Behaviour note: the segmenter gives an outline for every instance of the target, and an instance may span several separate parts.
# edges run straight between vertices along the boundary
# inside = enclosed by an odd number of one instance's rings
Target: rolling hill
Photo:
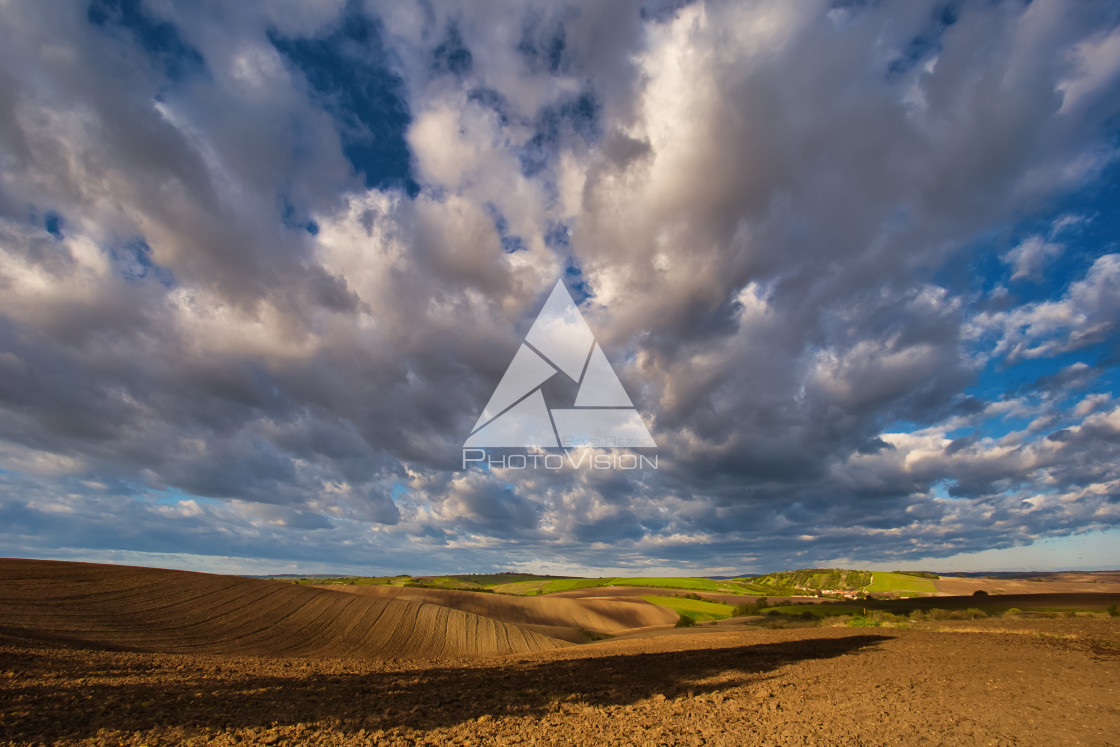
[[[535,631],[443,605],[401,599],[370,597],[274,581],[172,570],[54,561],[0,559],[0,640],[69,647],[178,653],[320,656],[354,656],[380,658],[425,658],[490,656],[556,648],[568,644]]]
[[[337,586],[342,591],[370,598],[432,604],[491,618],[573,642],[582,642],[588,639],[583,631],[596,634],[614,635],[635,628],[674,624],[678,616],[664,607],[651,604],[637,597],[597,597],[585,598],[527,597],[449,590],[386,586]]]

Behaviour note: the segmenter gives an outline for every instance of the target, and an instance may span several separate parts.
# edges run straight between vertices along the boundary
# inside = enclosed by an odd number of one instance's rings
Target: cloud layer
[[[987,4],[667,3],[479,4],[245,3],[205,6],[99,0],[61,7],[0,3],[0,549],[9,554],[139,552],[268,559],[381,570],[678,568],[709,572],[810,564],[847,556],[886,564],[1020,544],[1120,525],[1120,403],[1114,398],[1120,271],[1114,205],[1120,84],[1120,17],[1110,9],[1049,2]],[[557,277],[564,277],[660,447],[656,472],[462,470],[459,449]]]

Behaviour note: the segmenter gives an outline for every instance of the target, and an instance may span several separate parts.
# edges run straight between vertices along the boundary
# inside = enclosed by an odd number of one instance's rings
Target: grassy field
[[[696,591],[719,592],[727,592],[734,593],[738,591],[738,585],[725,582],[718,582],[704,578],[672,577],[640,577],[636,578],[619,578],[611,579],[611,585],[622,586],[669,588]]]
[[[801,569],[793,571],[785,571],[757,576],[734,579],[755,593],[783,596],[792,596],[804,593],[806,590],[827,589],[858,590],[871,583],[871,575],[868,571],[837,569]]]
[[[421,577],[413,578],[405,583],[404,586],[439,589],[478,591],[491,591],[491,590],[477,583],[470,581],[463,580],[459,577],[445,576],[440,576],[436,577]]]
[[[350,585],[379,584],[421,586],[432,588],[493,591],[497,593],[532,596],[607,586],[678,589],[685,591],[750,595],[798,595],[815,588],[863,588],[869,592],[895,592],[902,596],[921,593],[934,594],[936,589],[931,579],[901,573],[856,571],[833,569],[805,569],[762,576],[723,580],[693,577],[586,578],[509,573],[479,574],[415,577],[403,576],[385,577],[304,578],[293,581],[302,584],[340,583]]]
[[[609,586],[620,586],[650,588],[665,588],[718,593],[745,594],[756,594],[757,592],[732,581],[717,581],[705,578],[677,577],[653,577],[617,578],[594,579],[580,578],[567,578],[548,580],[539,579],[502,584],[488,587],[499,593],[526,595],[549,594],[566,591]]]
[[[676,597],[654,596],[643,596],[642,599],[658,605],[670,608],[679,614],[691,618],[695,623],[728,618],[734,609],[729,605],[715,602],[701,601]]]
[[[559,578],[561,579],[542,579],[521,581],[490,586],[488,588],[498,593],[530,596],[604,586],[609,584],[610,579]]]
[[[269,580],[274,580],[302,585],[339,584],[350,585],[381,585],[402,584],[412,579],[408,576],[382,576],[380,577],[306,577],[296,578],[278,577]]]
[[[476,584],[486,587],[491,587],[505,586],[525,582],[542,582],[571,579],[576,577],[528,574],[506,573],[496,573],[492,574],[457,574],[450,576],[462,581]]]
[[[393,586],[406,586],[438,589],[484,591],[489,591],[490,589],[465,577],[455,576],[415,577],[405,575],[388,577],[307,577],[295,579],[280,578],[273,579],[301,585],[319,585],[332,584],[352,586],[382,585]]]
[[[550,582],[538,580],[536,581],[522,581],[500,584],[488,587],[496,593],[529,596],[541,594],[543,588]]]
[[[752,593],[736,583],[727,581],[715,581],[704,578],[672,577],[639,577],[637,578],[601,578],[597,579],[577,578],[544,579],[528,580],[489,586],[494,592],[525,595],[550,594],[581,589],[611,586],[618,586],[679,589],[689,591],[697,591],[742,594]]]
[[[872,573],[872,582],[864,589],[869,593],[874,592],[907,591],[916,592],[935,593],[936,589],[932,580],[904,574],[888,572],[877,572]]]
[[[610,586],[630,586],[659,587],[665,589],[684,589],[690,591],[720,591],[715,581],[705,578],[686,578],[670,576],[662,578],[618,578],[610,579]]]

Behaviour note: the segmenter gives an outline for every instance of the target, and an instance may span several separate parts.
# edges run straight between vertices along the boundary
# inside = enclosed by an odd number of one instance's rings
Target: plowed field
[[[0,636],[31,643],[158,652],[412,658],[481,656],[542,650],[567,644],[538,633],[440,605],[353,595],[284,583],[210,574],[108,565],[0,559]]]
[[[524,626],[575,642],[587,641],[580,631],[602,634],[615,635],[632,629],[673,624],[678,618],[677,614],[666,608],[648,603],[637,596],[624,598],[579,598],[523,597],[473,592],[387,586],[333,585],[321,587],[354,593],[367,598],[398,600],[439,605]]]
[[[949,595],[968,595],[977,590],[983,590],[993,594],[1075,594],[1120,593],[1120,583],[1117,579],[1118,574],[1095,573],[1091,575],[1069,573],[1065,574],[1044,574],[1039,577],[1043,580],[1033,580],[1005,578],[983,578],[943,577],[932,582],[938,593]]]
[[[576,646],[447,606],[206,574],[25,561],[0,561],[0,744],[119,745],[727,745],[1115,745],[1120,743],[1120,619],[1107,616],[920,621],[907,627],[763,629],[725,623],[693,629],[668,629]]]

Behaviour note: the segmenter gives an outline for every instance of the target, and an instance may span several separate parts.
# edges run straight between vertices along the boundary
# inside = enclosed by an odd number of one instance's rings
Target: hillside
[[[801,569],[799,570],[777,572],[759,576],[742,577],[734,580],[756,593],[783,594],[789,595],[799,592],[818,590],[857,591],[872,583],[872,575],[869,571],[836,569]]]
[[[515,624],[575,642],[586,641],[586,636],[581,631],[597,634],[614,635],[634,628],[673,624],[678,616],[663,607],[648,603],[637,597],[572,599],[549,597],[523,597],[462,591],[407,587],[354,585],[337,587],[343,591],[369,598],[389,599],[438,605]]]
[[[51,561],[0,559],[0,640],[60,646],[158,652],[399,658],[467,657],[528,652],[558,647],[567,644],[536,632],[452,608],[413,601],[368,597],[280,582],[171,570]]]
[[[532,597],[572,598],[642,596],[651,593],[697,593],[708,599],[736,604],[751,601],[737,597],[805,597],[821,593],[827,596],[861,596],[865,594],[907,597],[913,596],[966,594],[979,589],[1003,593],[1107,592],[1120,590],[1120,572],[1003,573],[946,575],[920,570],[872,571],[865,570],[809,568],[730,578],[684,577],[610,577],[588,578],[507,572],[486,574],[465,574],[436,576],[302,577],[284,579],[301,585],[320,586],[341,590],[349,586],[363,587],[410,588],[482,592],[488,595]]]

